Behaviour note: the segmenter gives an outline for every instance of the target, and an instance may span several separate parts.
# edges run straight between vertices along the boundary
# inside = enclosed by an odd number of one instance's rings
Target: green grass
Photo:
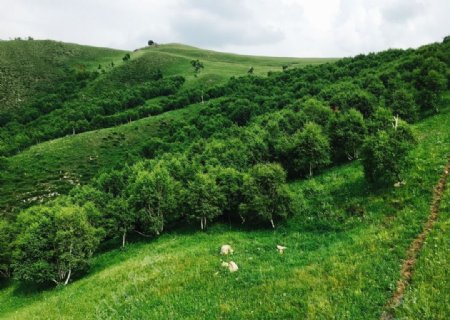
[[[0,111],[5,109],[12,113],[20,105],[24,103],[37,92],[36,84],[43,83],[54,83],[60,80],[62,76],[61,66],[66,65],[76,67],[83,65],[90,69],[96,69],[99,63],[105,65],[113,61],[117,64],[122,63],[121,59],[125,51],[112,49],[78,45],[46,40],[16,41],[0,41]]]
[[[275,230],[241,230],[219,223],[206,232],[173,232],[152,240],[138,241],[128,246],[124,251],[117,249],[98,254],[94,257],[90,273],[66,287],[40,291],[12,282],[0,289],[0,318],[9,319],[140,319],[245,319],[378,319],[395,286],[407,248],[420,231],[428,216],[433,188],[441,173],[450,149],[450,132],[448,128],[450,109],[446,108],[441,114],[428,118],[415,127],[420,142],[413,154],[414,164],[403,187],[370,193],[364,179],[360,163],[356,162],[330,170],[312,179],[291,183],[291,189],[297,194],[321,188],[337,213],[344,211],[347,203],[357,203],[363,206],[364,214],[355,216],[345,215],[345,219],[336,221],[335,228],[307,231],[309,215],[302,211]],[[445,242],[448,236],[440,233],[448,226],[448,211],[440,216],[436,230],[431,233],[423,254],[420,258],[412,287],[405,298],[404,309],[399,310],[399,316],[414,318],[423,314],[438,319],[440,315],[448,316],[448,309],[445,304],[448,299],[448,283]],[[222,257],[218,256],[218,249],[224,242],[234,246],[235,254],[231,257],[240,267],[238,272],[231,274],[220,266]],[[304,206],[311,208],[319,208],[323,199],[316,197],[308,197]],[[288,246],[285,255],[279,255],[274,247],[278,244]],[[415,309],[413,301],[421,302],[422,306]],[[432,262],[428,257],[436,257]]]
[[[441,201],[441,206],[438,219],[433,229],[428,236],[421,251],[415,266],[411,284],[404,296],[402,305],[396,311],[396,317],[408,319],[414,318],[421,319],[447,319],[450,314],[450,306],[448,302],[450,299],[450,273],[448,268],[450,244],[450,189],[448,185]]]
[[[4,208],[19,207],[37,202],[42,197],[56,192],[61,193],[66,192],[79,182],[86,183],[103,168],[111,168],[117,165],[121,165],[125,162],[138,154],[148,138],[159,134],[159,128],[161,123],[188,119],[195,116],[203,105],[192,105],[187,108],[173,111],[157,116],[145,118],[125,125],[68,136],[36,145],[14,156],[8,158],[8,171],[4,173],[1,187],[0,202],[0,207]]]
[[[221,83],[233,76],[239,76],[246,75],[251,66],[254,68],[254,75],[266,76],[269,71],[281,71],[283,65],[293,68],[336,61],[338,58],[303,58],[281,57],[269,57],[242,55],[205,50],[181,44],[166,44],[142,49],[131,55],[144,56],[148,56],[161,54],[180,59],[183,63],[174,64],[163,71],[170,75],[183,75],[188,81],[188,86],[194,86],[200,83],[207,86]],[[198,78],[194,77],[193,69],[189,62],[194,59],[198,59],[204,63],[204,68],[201,72]]]

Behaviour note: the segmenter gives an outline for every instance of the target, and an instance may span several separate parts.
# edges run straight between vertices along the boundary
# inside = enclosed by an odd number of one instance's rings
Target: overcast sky
[[[450,34],[450,0],[218,0],[0,0],[0,39],[31,36],[37,39],[52,39],[91,45],[127,49],[132,49],[144,46],[149,39],[162,43],[177,42],[215,50],[249,54],[306,57],[332,57],[347,56],[392,48],[407,48],[441,40],[445,36]]]

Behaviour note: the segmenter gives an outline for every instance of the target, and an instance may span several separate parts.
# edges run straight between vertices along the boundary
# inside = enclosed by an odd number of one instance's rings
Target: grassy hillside
[[[78,183],[85,183],[102,169],[114,167],[134,158],[138,155],[148,138],[161,135],[160,126],[166,123],[173,123],[195,117],[202,105],[192,105],[190,107],[139,120],[132,123],[111,128],[98,130],[75,135],[71,135],[36,145],[14,156],[8,158],[8,169],[4,174],[1,186],[0,207],[9,209],[13,206],[26,206],[48,197],[53,197],[68,190]]]
[[[292,183],[290,187],[297,194],[307,195],[304,207],[317,212],[326,202],[336,214],[350,210],[349,203],[361,208],[343,220],[338,219],[328,228],[321,227],[321,231],[311,229],[309,210],[301,212],[276,230],[239,230],[224,224],[216,225],[207,232],[185,233],[181,230],[163,235],[155,240],[140,240],[122,250],[112,250],[95,256],[89,274],[67,287],[41,291],[15,283],[4,284],[0,294],[0,317],[5,319],[50,318],[84,319],[99,318],[129,318],[208,319],[215,318],[238,319],[246,318],[361,319],[378,319],[395,286],[401,263],[411,242],[421,230],[429,212],[433,188],[441,173],[450,151],[450,132],[447,126],[450,120],[450,110],[447,106],[441,114],[429,118],[414,127],[420,142],[413,154],[414,162],[404,186],[377,193],[370,191],[364,179],[361,164],[357,162],[332,169],[313,179]],[[442,215],[426,246],[410,291],[405,299],[404,309],[399,310],[399,314],[416,318],[418,314],[437,319],[448,314],[445,303],[449,297],[446,283],[445,240],[445,226],[448,222],[447,206],[443,200]],[[234,247],[235,253],[229,258],[218,256],[218,247],[227,242]],[[231,274],[221,267],[221,260],[234,260],[239,266],[239,272]],[[278,255],[275,247],[278,243],[287,246],[285,255]],[[416,296],[421,305],[415,306]],[[430,254],[438,258],[429,260]]]
[[[24,104],[39,91],[39,86],[56,83],[64,77],[63,66],[70,66],[75,68],[79,68],[85,66],[90,69],[96,69],[99,64],[106,65],[112,62],[119,63],[125,51],[105,48],[101,48],[71,44],[46,40],[15,40],[13,41],[0,41],[0,111],[8,110],[10,112],[14,112],[14,108]]]
[[[193,85],[198,82],[208,85],[216,84],[224,81],[233,76],[237,76],[246,75],[249,69],[253,66],[255,75],[265,76],[270,71],[281,71],[283,65],[291,68],[300,67],[328,62],[336,61],[336,58],[307,58],[273,57],[251,56],[226,53],[211,51],[180,44],[169,44],[154,46],[142,49],[132,55],[136,57],[146,56],[148,58],[160,56],[168,56],[179,59],[185,62],[170,65],[165,71],[170,75],[180,74],[186,77],[187,81],[193,81]],[[189,62],[194,59],[198,59],[204,63],[205,67],[198,78],[194,77],[193,69]]]
[[[35,94],[34,89],[30,84],[35,82],[37,77],[46,83],[57,82],[63,75],[61,65],[78,68],[82,65],[92,71],[96,71],[99,64],[105,72],[101,72],[74,96],[56,109],[14,129],[17,134],[11,134],[12,128],[4,128],[4,138],[0,133],[0,152],[4,141],[9,141],[21,151],[8,159],[8,169],[0,179],[0,209],[10,210],[14,207],[27,205],[47,196],[53,196],[66,191],[79,182],[86,182],[102,168],[112,167],[136,156],[149,137],[157,135],[158,127],[161,121],[175,122],[195,118],[196,110],[201,106],[190,106],[184,111],[171,112],[167,115],[146,118],[129,125],[118,125],[143,116],[136,116],[135,109],[161,110],[159,97],[148,99],[143,106],[131,107],[125,111],[111,112],[103,116],[108,119],[118,115],[120,119],[101,126],[115,126],[111,129],[99,130],[40,143],[42,141],[64,136],[72,132],[72,127],[62,125],[66,119],[85,113],[92,119],[97,111],[95,102],[89,100],[98,97],[107,97],[108,93],[117,94],[142,84],[151,79],[154,73],[161,69],[164,77],[183,76],[186,80],[181,90],[196,89],[202,90],[225,83],[230,77],[246,75],[249,68],[254,67],[256,75],[266,76],[268,71],[281,71],[283,65],[296,67],[327,62],[335,59],[286,58],[246,56],[214,52],[177,44],[160,45],[141,49],[132,53],[130,61],[124,63],[122,59],[124,51],[91,47],[48,41],[31,41],[8,41],[0,42],[0,68],[12,71],[2,83],[9,87],[4,89],[9,93],[17,92],[31,98]],[[18,100],[10,99],[5,96],[8,101],[0,102],[0,108],[17,108],[7,113],[19,112],[19,106],[26,103],[25,99]],[[25,150],[19,146],[24,133],[28,133],[37,144]],[[200,59],[206,67],[196,77],[190,62],[194,59]],[[33,144],[32,140],[26,140],[25,146]],[[90,130],[87,126],[80,131]],[[21,52],[16,57],[15,52]]]

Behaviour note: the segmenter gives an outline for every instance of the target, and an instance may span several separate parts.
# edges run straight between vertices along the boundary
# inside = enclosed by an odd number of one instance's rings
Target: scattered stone
[[[238,267],[236,263],[232,261],[231,260],[228,264],[228,268],[230,272],[234,272],[238,271],[239,268]]]
[[[282,254],[285,252],[283,251],[287,248],[284,246],[278,245],[276,246],[279,253]]]
[[[227,267],[231,273],[234,272],[238,271],[239,268],[238,267],[236,263],[232,261],[228,262],[222,262],[221,266],[223,267]]]
[[[220,250],[220,254],[223,255],[233,254],[234,251],[230,245],[222,245],[221,249]]]

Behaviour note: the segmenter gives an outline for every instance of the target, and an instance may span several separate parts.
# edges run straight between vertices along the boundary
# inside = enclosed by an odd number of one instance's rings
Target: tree
[[[129,53],[126,53],[122,59],[124,62],[130,60],[131,57]]]
[[[225,198],[216,182],[216,181],[212,175],[205,173],[197,173],[192,181],[189,181],[185,196],[187,207],[187,215],[189,219],[199,221],[200,223],[201,230],[203,230],[207,227],[207,223],[212,221],[222,213],[222,209]]]
[[[152,40],[148,40],[148,46],[151,46],[155,44],[156,43]]]
[[[362,160],[365,176],[369,183],[375,186],[385,186],[402,180],[401,174],[409,167],[410,163],[408,156],[411,150],[414,146],[416,142],[411,130],[404,121],[387,130],[380,130],[375,134],[366,138],[362,150]]]
[[[322,102],[314,98],[310,98],[304,102],[301,107],[301,111],[303,111],[309,121],[313,122],[322,126],[326,127],[333,115],[333,112],[330,107],[327,106]]]
[[[392,123],[393,115],[391,110],[386,108],[381,107],[377,107],[374,112],[368,120],[367,125],[369,135],[370,134],[376,134],[378,131],[383,130],[387,130],[391,128],[392,127]]]
[[[143,170],[138,171],[135,178],[130,184],[130,197],[129,201],[138,215],[138,219],[144,232],[159,235],[164,229],[164,224],[168,218],[172,218],[176,214],[177,204],[177,196],[176,192],[178,188],[178,183],[174,180],[165,167],[158,165],[151,169],[151,171]]]
[[[243,178],[243,185],[242,189],[243,199],[239,207],[240,214],[244,221],[248,220],[252,221],[266,222],[270,222],[272,227],[275,228],[275,220],[286,218],[292,211],[292,197],[285,182],[286,180],[286,173],[280,165],[276,164],[256,164]]]
[[[294,172],[309,172],[309,176],[313,176],[313,170],[322,168],[330,163],[330,147],[328,138],[322,131],[320,126],[312,122],[306,124],[302,131],[298,131],[292,136],[289,151],[294,168],[293,169]]]
[[[122,197],[113,197],[107,204],[105,208],[106,216],[110,218],[113,222],[113,226],[116,232],[120,233],[122,237],[122,247],[125,247],[127,233],[131,230],[133,230],[136,223],[137,218],[135,212],[131,209],[127,200]]]
[[[337,161],[358,159],[361,146],[367,133],[367,129],[362,114],[358,111],[354,109],[351,109],[347,112],[338,114],[333,120],[330,125],[330,138],[334,156]]]
[[[239,206],[242,200],[242,192],[243,174],[237,170],[233,168],[227,168],[219,166],[212,169],[210,172],[214,176],[221,193],[224,197],[223,208],[223,212],[229,216],[227,217],[231,220],[233,216],[238,214],[239,210]]]
[[[254,67],[250,67],[248,71],[248,74],[251,74],[249,75],[253,74],[254,70]]]
[[[0,220],[0,277],[10,278],[11,274],[11,270],[13,250],[14,249],[13,244],[15,233],[14,225],[6,220]]]
[[[406,89],[402,88],[395,91],[392,96],[391,108],[394,114],[399,116],[403,119],[409,122],[413,122],[417,120],[418,114],[418,108],[415,102],[412,94]]]
[[[191,65],[192,65],[194,69],[194,74],[196,78],[198,74],[199,74],[202,69],[204,69],[204,64],[200,61],[197,59],[198,60],[193,60],[191,61]]]
[[[57,284],[67,285],[71,278],[72,274],[85,268],[91,256],[99,243],[101,231],[92,226],[89,222],[84,208],[75,205],[69,206],[55,205],[51,206],[40,206],[32,207],[20,213],[17,219],[18,235],[15,243],[16,247],[14,255],[14,276],[19,280],[43,283],[51,281]]]

